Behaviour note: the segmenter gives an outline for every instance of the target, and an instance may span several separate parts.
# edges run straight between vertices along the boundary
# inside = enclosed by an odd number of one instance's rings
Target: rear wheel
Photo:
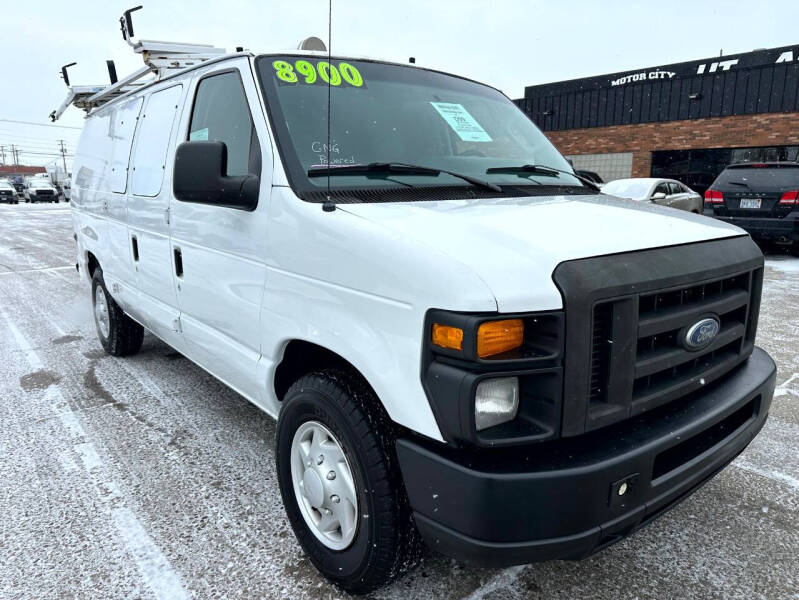
[[[423,548],[413,521],[395,455],[393,426],[373,392],[360,378],[346,371],[328,370],[301,377],[287,392],[278,422],[276,445],[277,469],[282,498],[290,522],[300,544],[318,570],[340,587],[352,593],[366,593],[383,585],[414,566],[418,562]]]
[[[134,354],[140,350],[143,340],[144,328],[124,313],[107,291],[104,281],[101,268],[97,267],[94,272],[92,280],[92,294],[94,318],[99,339],[106,352],[114,356],[126,356]]]

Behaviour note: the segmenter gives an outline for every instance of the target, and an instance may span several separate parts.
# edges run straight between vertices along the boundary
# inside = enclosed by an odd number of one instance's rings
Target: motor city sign
[[[670,79],[677,77],[708,75],[733,69],[743,68],[799,61],[799,48],[785,47],[769,50],[761,50],[729,57],[721,57],[717,60],[706,60],[675,64],[668,67],[644,70],[619,76],[611,75],[604,85],[616,86],[645,81],[663,79]]]
[[[623,86],[648,82],[667,81],[683,78],[713,76],[742,69],[789,63],[799,63],[799,44],[780,48],[757,50],[751,52],[705,59],[592,77],[526,87],[526,96],[530,97],[536,94],[537,88],[546,89],[546,95],[575,91]]]

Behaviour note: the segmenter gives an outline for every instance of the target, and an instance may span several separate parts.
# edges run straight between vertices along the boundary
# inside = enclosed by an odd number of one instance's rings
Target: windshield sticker
[[[203,140],[207,141],[209,138],[209,132],[208,128],[197,130],[190,133],[189,139],[192,141]]]
[[[338,87],[344,85],[358,88],[365,87],[363,78],[358,69],[354,66],[346,62],[340,62],[336,65],[325,61],[320,61],[315,64],[301,59],[293,63],[283,60],[277,60],[272,63],[274,73],[280,84],[294,84],[298,83],[311,85],[316,84],[328,85]]]
[[[487,133],[467,110],[460,104],[436,102],[429,102],[462,140],[470,142],[491,142],[492,138]]]

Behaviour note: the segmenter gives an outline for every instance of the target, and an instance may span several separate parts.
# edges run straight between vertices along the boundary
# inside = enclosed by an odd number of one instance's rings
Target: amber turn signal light
[[[479,326],[477,336],[477,353],[480,358],[484,358],[496,355],[519,347],[523,344],[524,332],[524,324],[522,319],[510,319],[508,320],[492,321],[483,323]]]
[[[432,330],[432,343],[443,348],[461,351],[463,343],[463,330],[459,328],[434,323]]]

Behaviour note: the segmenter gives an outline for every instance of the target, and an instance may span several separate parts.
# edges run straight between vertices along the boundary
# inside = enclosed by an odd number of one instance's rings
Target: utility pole
[[[59,141],[63,164],[64,176],[65,177],[67,176],[66,159],[66,150],[64,145],[64,141],[63,139],[59,140]]]
[[[18,157],[18,152],[15,145],[11,143],[11,147],[12,157],[14,162],[14,166],[19,164]]]
[[[2,164],[5,165],[5,149],[4,145],[0,145],[0,155],[2,158]]]

